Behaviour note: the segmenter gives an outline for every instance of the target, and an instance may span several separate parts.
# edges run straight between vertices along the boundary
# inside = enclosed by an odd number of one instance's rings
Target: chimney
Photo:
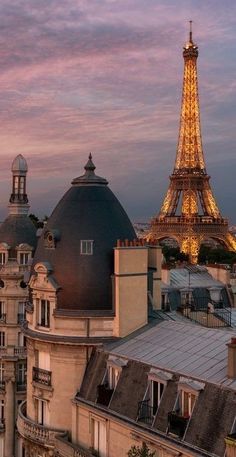
[[[231,378],[236,379],[236,337],[232,337],[231,340],[231,342],[227,344],[228,348],[228,357],[227,374],[229,378]]]

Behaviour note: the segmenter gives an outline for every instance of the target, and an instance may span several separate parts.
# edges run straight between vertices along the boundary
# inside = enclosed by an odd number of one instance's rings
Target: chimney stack
[[[231,340],[231,342],[227,344],[228,348],[228,357],[227,374],[229,378],[236,379],[236,337],[232,337]]]

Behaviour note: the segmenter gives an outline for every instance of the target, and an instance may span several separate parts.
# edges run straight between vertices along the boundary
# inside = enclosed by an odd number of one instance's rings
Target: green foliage
[[[128,457],[154,457],[156,453],[155,452],[151,452],[146,443],[142,443],[142,447],[141,448],[138,446],[132,446],[130,450],[128,452]]]
[[[43,219],[44,220],[39,220],[39,219],[35,214],[31,213],[29,216],[29,217],[37,229],[39,228],[43,228],[44,226],[44,221],[47,221],[48,220],[48,216],[45,215]]]
[[[216,263],[227,264],[231,265],[235,263],[236,263],[236,253],[231,251],[228,251],[221,247],[217,248],[211,248],[207,246],[203,245],[202,245],[199,252],[198,261],[200,263]]]
[[[173,247],[163,246],[162,251],[164,256],[167,263],[171,262],[180,261],[188,261],[189,257],[188,255],[180,251],[179,247]]]

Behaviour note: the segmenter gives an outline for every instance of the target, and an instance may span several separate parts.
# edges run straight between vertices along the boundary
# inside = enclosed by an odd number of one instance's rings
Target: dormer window
[[[43,300],[39,300],[39,320],[38,325],[49,328],[50,326],[50,302],[51,301],[42,299]]]
[[[29,253],[20,253],[20,264],[23,265],[27,265],[29,260]]]
[[[80,254],[85,255],[93,255],[93,240],[81,240],[80,245]]]
[[[150,401],[152,409],[153,416],[155,415],[158,408],[160,404],[161,400],[164,390],[165,385],[162,382],[158,381],[151,380],[150,383],[151,383],[150,388]]]
[[[109,388],[111,389],[115,389],[117,385],[120,373],[120,367],[115,367],[110,365],[109,367],[108,365],[108,380]]]
[[[182,390],[181,393],[181,410],[182,416],[186,418],[191,416],[195,402],[197,397],[193,393]]]

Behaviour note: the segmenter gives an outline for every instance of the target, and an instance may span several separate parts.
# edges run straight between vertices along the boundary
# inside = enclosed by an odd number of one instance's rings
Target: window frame
[[[0,331],[0,347],[6,347],[6,336],[5,331]]]
[[[107,424],[105,420],[92,415],[91,420],[91,441],[92,449],[98,453],[99,457],[107,457]],[[101,436],[102,436],[101,432],[101,428],[103,428],[104,435],[103,440],[105,441],[101,441]],[[97,432],[97,437],[96,435]]]
[[[94,247],[94,240],[80,240],[80,255],[93,255]],[[90,246],[90,249],[88,249],[88,246]]]
[[[41,327],[48,328],[49,330],[50,326],[50,313],[51,311],[50,300],[44,299],[40,299],[38,302],[38,325]]]

